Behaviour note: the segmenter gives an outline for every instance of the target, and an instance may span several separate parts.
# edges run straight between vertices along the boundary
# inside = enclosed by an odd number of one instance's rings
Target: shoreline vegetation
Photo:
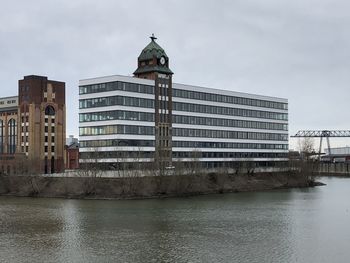
[[[203,168],[199,159],[200,155],[198,151],[191,152],[191,161],[178,161],[172,166],[165,167],[163,163],[158,161],[146,163],[141,162],[142,157],[141,150],[132,162],[123,162],[125,157],[121,151],[119,158],[113,167],[99,162],[98,151],[90,153],[88,161],[80,163],[80,168],[71,173],[48,175],[39,175],[40,167],[38,160],[17,159],[15,169],[5,174],[0,172],[0,195],[7,196],[40,197],[51,197],[85,199],[138,199],[176,197],[238,192],[259,191],[293,188],[301,188],[318,186],[323,184],[315,181],[315,177],[319,175],[321,170],[320,164],[308,158],[301,160],[290,157],[288,162],[282,162],[273,167],[257,167],[255,161],[248,159],[231,163],[226,167],[216,168],[211,170]],[[326,171],[331,171],[330,167],[322,167]]]
[[[145,199],[152,198],[185,197],[198,195],[260,191],[294,188],[301,188],[318,186],[323,184],[315,181],[313,175],[307,172],[292,170],[283,172],[235,173],[220,172],[207,174],[199,173],[164,175],[141,176],[132,174],[121,177],[101,177],[101,171],[85,170],[80,176],[68,177],[63,176],[57,177],[34,175],[23,175],[19,176],[11,175],[0,175],[0,195],[5,196],[32,197],[66,198],[79,199]]]

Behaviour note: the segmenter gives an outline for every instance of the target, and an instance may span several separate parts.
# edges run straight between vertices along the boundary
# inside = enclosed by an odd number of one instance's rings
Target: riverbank
[[[238,174],[211,174],[201,175],[199,174],[189,175],[158,176],[136,177],[110,178],[88,177],[58,177],[36,176],[0,176],[0,195],[30,197],[52,197],[86,199],[129,199],[158,198],[180,196],[186,196],[206,194],[236,192],[258,191],[291,188],[297,188],[315,186],[315,182],[298,173],[284,172],[280,173]]]

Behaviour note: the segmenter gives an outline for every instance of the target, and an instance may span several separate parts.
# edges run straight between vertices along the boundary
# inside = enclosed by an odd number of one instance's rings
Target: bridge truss
[[[319,155],[319,161],[321,157],[322,146],[322,142],[323,138],[326,138],[327,142],[328,152],[330,156],[331,154],[330,142],[329,138],[332,137],[339,138],[344,137],[342,138],[350,137],[350,130],[302,130],[298,132],[294,135],[290,137],[297,138],[306,138],[304,137],[313,138],[320,138]]]

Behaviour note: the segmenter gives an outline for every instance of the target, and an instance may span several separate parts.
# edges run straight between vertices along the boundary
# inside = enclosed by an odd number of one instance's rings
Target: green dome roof
[[[167,57],[167,56],[163,48],[160,47],[155,41],[156,38],[153,35],[151,38],[151,42],[143,49],[138,59],[141,61],[146,60],[152,59],[154,57],[159,58],[162,56]]]
[[[165,52],[164,49],[159,46],[155,41],[157,38],[152,34],[151,38],[151,42],[144,48],[138,58],[138,65],[139,65],[137,69],[134,73],[134,75],[138,76],[140,74],[155,72],[167,74],[173,74],[173,73],[168,67],[168,57]],[[163,56],[166,60],[166,64],[162,65],[158,63],[159,59]],[[157,63],[149,63],[146,61],[152,60],[154,59],[152,58],[157,58]],[[145,63],[139,63],[141,62],[147,62]]]

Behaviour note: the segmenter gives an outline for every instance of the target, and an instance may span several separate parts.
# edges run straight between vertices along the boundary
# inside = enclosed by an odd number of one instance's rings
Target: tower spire
[[[157,39],[154,34],[153,32],[151,36],[152,37],[150,37],[152,41],[155,41]]]

